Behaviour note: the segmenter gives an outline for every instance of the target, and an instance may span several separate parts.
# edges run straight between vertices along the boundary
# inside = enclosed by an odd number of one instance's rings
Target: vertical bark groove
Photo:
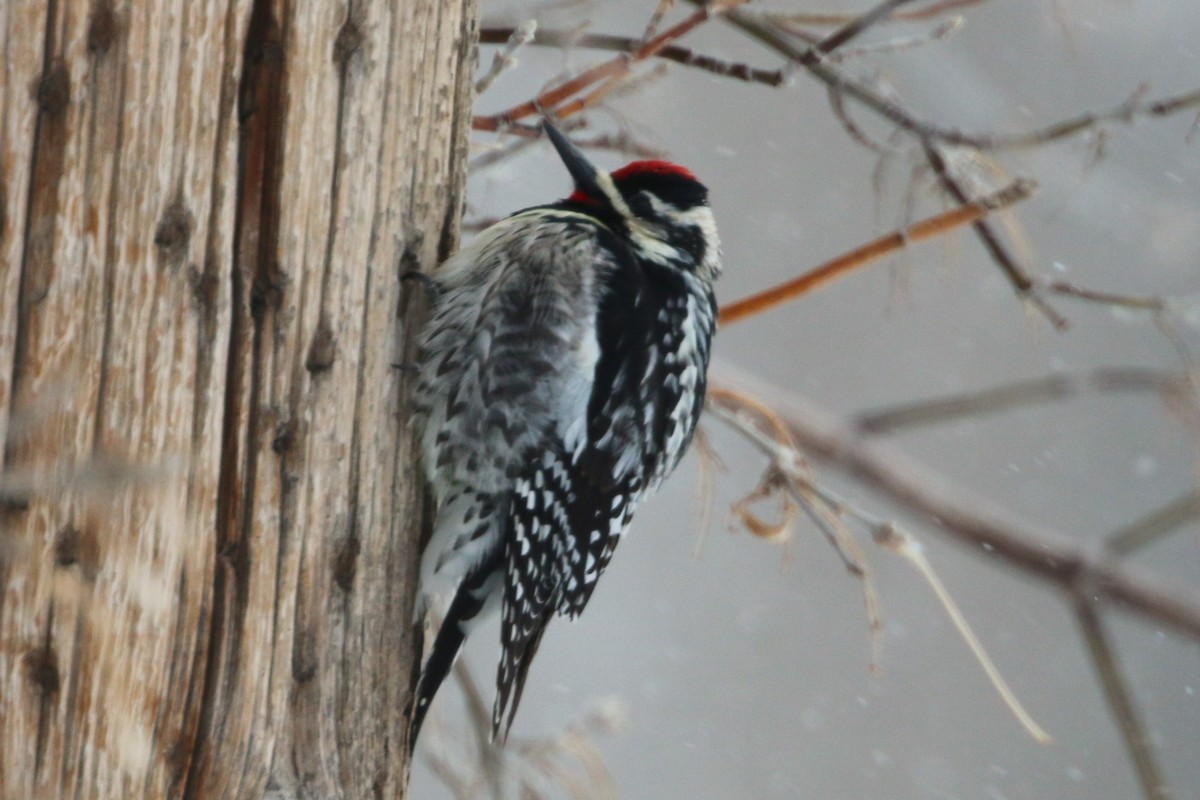
[[[54,58],[54,38],[57,4],[56,0],[48,0],[46,6],[42,70],[32,91],[37,109],[30,152],[30,179],[26,199],[26,215],[16,300],[16,334],[12,357],[10,387],[10,405],[19,396],[31,307],[48,287],[50,276],[45,272],[52,268],[46,256],[46,239],[53,232],[46,227],[52,225],[56,215],[57,194],[46,191],[47,187],[56,188],[62,170],[63,146],[61,115],[69,100],[69,77],[63,65]],[[6,439],[4,464],[10,464],[9,443]]]
[[[256,449],[244,447],[243,437],[257,427],[258,413],[252,399],[257,396],[259,366],[257,355],[266,306],[254,301],[274,261],[278,221],[278,163],[282,159],[283,125],[281,94],[285,71],[284,49],[270,0],[253,0],[244,37],[241,80],[238,89],[238,140],[232,268],[229,272],[229,290],[233,307],[226,366],[220,473],[216,505],[217,548],[214,555],[211,609],[205,640],[207,647],[194,743],[198,750],[190,761],[184,782],[183,798],[202,797],[213,739],[220,736],[234,685],[225,671],[238,664],[249,577],[248,554],[243,538],[250,525],[250,511],[244,500],[254,495]],[[246,348],[247,316],[252,329],[250,347]]]

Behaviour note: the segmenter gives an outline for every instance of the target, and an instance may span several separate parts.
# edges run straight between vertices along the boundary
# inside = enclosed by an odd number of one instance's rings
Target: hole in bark
[[[41,693],[47,696],[56,694],[60,687],[60,677],[55,652],[48,648],[40,648],[29,651],[23,658],[23,665],[27,679],[36,686]]]
[[[70,102],[70,77],[67,68],[62,61],[56,63],[47,70],[36,83],[34,89],[34,98],[41,113],[50,116],[56,116],[64,112]]]
[[[189,275],[194,299],[201,310],[208,312],[215,311],[220,287],[215,265],[206,260],[206,266],[202,271],[193,264],[189,269]]]
[[[311,342],[305,364],[306,368],[312,375],[329,369],[334,363],[336,352],[336,342],[332,331],[326,322],[322,321],[315,332]]]
[[[78,529],[72,524],[68,524],[59,530],[54,542],[54,555],[56,566],[67,567],[78,563],[79,557],[79,544],[80,534]]]
[[[169,264],[181,263],[191,236],[193,220],[190,212],[178,197],[166,207],[155,231],[154,242]]]
[[[98,56],[102,56],[111,48],[118,35],[118,25],[117,18],[108,0],[101,0],[94,5],[90,17],[87,37],[88,51]]]
[[[277,455],[282,455],[290,450],[295,440],[296,430],[296,422],[293,418],[280,422],[276,425],[274,435],[272,439],[272,449]]]
[[[333,49],[333,59],[335,63],[344,68],[352,57],[362,47],[365,37],[360,27],[351,15],[346,20],[341,27],[335,39]]]
[[[298,630],[295,632],[294,647],[292,657],[292,673],[294,682],[298,684],[304,684],[313,680],[317,674],[317,659],[314,635],[310,632],[305,630]]]
[[[348,593],[352,590],[356,572],[357,561],[361,548],[360,541],[356,535],[350,535],[343,539],[338,548],[334,561],[333,576],[336,583],[342,591]]]
[[[68,568],[77,565],[82,576],[89,581],[94,580],[99,568],[99,550],[97,536],[86,527],[81,527],[73,523],[67,523],[56,534],[53,549],[54,561],[57,567]]]
[[[269,309],[276,309],[282,304],[288,281],[288,277],[285,271],[277,264],[271,264],[257,271],[254,277],[250,293],[250,304],[252,316],[256,319],[261,319],[264,312]]]

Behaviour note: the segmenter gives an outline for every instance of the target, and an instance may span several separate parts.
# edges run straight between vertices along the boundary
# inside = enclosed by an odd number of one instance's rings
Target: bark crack
[[[52,127],[49,117],[60,114],[66,109],[53,107],[49,97],[55,93],[46,90],[56,65],[54,36],[57,14],[57,0],[47,0],[42,72],[37,84],[32,90],[38,103],[38,112],[35,118],[30,158],[29,186],[27,190],[20,272],[18,280],[16,308],[16,328],[9,386],[9,417],[15,412],[25,360],[28,335],[31,287],[36,276],[32,274],[37,265],[32,263],[42,254],[36,244],[44,239],[38,230],[38,222],[43,215],[37,212],[44,182],[57,184],[56,176],[61,172],[63,142],[61,129],[55,137],[48,137],[48,128]],[[3,465],[11,463],[13,443],[7,440],[3,445]],[[53,222],[55,208],[47,208],[46,222]],[[50,192],[50,202],[54,201],[55,192]],[[68,86],[65,98],[70,99]]]
[[[247,598],[249,567],[246,538],[251,532],[257,449],[252,442],[258,427],[262,364],[261,359],[264,320],[276,294],[279,208],[286,68],[279,23],[273,16],[270,0],[255,0],[246,30],[238,102],[239,137],[237,178],[230,281],[231,305],[215,526],[216,533],[210,609],[204,645],[206,649],[193,746],[182,783],[184,799],[204,797],[212,753],[221,747],[227,696],[234,688]],[[238,467],[245,447],[244,471]]]

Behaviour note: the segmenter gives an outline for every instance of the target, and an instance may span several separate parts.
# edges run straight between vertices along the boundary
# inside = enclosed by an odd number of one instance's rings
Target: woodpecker
[[[581,614],[639,503],[674,469],[690,442],[702,406],[717,306],[712,286],[720,271],[719,241],[705,186],[687,169],[662,160],[636,161],[609,174],[599,170],[549,121],[544,129],[575,183],[567,199],[522,210],[486,229],[428,279],[433,308],[421,334],[415,414],[424,464],[435,504],[434,532],[422,558],[417,614],[422,615],[436,596],[452,598],[417,683],[410,738],[413,748],[428,707],[472,628],[490,609],[501,608],[501,649],[492,722],[494,740],[510,729],[533,657],[551,616]]]

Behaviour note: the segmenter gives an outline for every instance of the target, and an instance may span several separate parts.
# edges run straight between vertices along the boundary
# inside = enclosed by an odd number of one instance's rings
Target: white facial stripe
[[[712,226],[715,230],[711,209],[707,206],[695,206],[685,210],[681,210],[664,203],[663,206],[668,209],[671,217],[684,223],[695,225],[705,230]]]
[[[664,240],[658,226],[637,218],[630,218],[627,223],[630,235],[643,255],[651,260],[665,265],[669,265],[683,257],[679,250]]]
[[[621,194],[615,185],[609,173],[601,171],[597,173],[596,182],[599,187],[604,193],[616,211],[623,217],[627,219],[632,218],[632,213]]]
[[[715,222],[711,209],[707,206],[697,206],[683,211],[677,210],[672,211],[674,218],[684,224],[689,224],[698,227],[706,244],[703,263],[699,267],[699,274],[707,279],[711,280],[720,274],[720,241]]]
[[[674,205],[666,202],[652,192],[642,192],[643,196],[647,197],[654,212],[660,216],[668,216],[681,217],[680,212]]]

